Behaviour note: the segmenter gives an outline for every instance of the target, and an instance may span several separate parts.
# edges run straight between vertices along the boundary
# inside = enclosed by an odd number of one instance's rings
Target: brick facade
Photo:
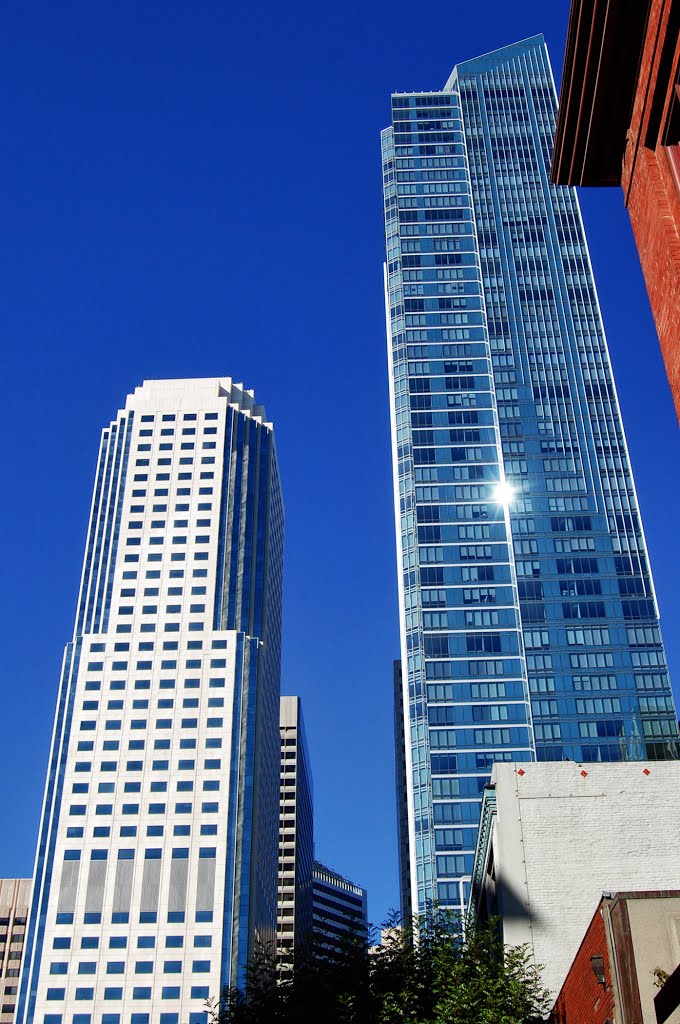
[[[680,1024],[680,1006],[673,992],[668,992],[661,1015],[656,1014],[659,1009],[657,971],[670,973],[680,957],[680,891],[675,890],[621,892],[603,895],[572,963],[550,1015],[550,1024],[658,1024]]]
[[[601,909],[598,908],[585,935],[551,1014],[551,1024],[605,1024],[606,1020],[614,1021],[614,1001],[604,921]],[[601,985],[592,969],[591,960],[595,956],[602,956],[604,960],[605,983]]]
[[[680,419],[680,0],[649,0],[643,4],[623,0],[572,0],[551,176],[560,185],[601,186],[622,185],[677,412]]]
[[[680,64],[680,37],[677,31],[678,3],[669,3],[665,0],[652,0],[630,126],[627,136],[622,175],[622,187],[629,212],[669,380],[679,418],[680,414],[680,186],[663,143],[663,130],[674,94],[675,75]],[[666,65],[669,61],[674,74],[668,79]]]

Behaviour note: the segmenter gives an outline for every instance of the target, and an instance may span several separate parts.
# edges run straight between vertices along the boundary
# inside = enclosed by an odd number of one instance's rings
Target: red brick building
[[[680,0],[572,0],[551,175],[555,184],[583,186],[621,185],[631,220],[667,372],[680,419]]]
[[[680,891],[654,891],[650,892],[625,892],[603,897],[586,932],[553,1008],[550,1019],[551,1024],[673,1024],[680,1020],[680,1010],[674,1000],[666,1000],[664,1012],[658,1013],[658,979],[654,972],[658,969],[669,974],[680,956]]]

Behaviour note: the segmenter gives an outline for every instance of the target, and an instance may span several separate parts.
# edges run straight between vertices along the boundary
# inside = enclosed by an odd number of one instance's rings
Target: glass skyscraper
[[[394,94],[391,125],[382,135],[386,246],[386,291],[401,625],[404,726],[402,790],[402,878],[411,887],[404,904],[421,913],[430,900],[461,911],[466,905],[483,787],[494,761],[573,759],[578,762],[677,758],[678,734],[647,553],[576,192],[548,182],[557,100],[545,45],[540,35],[457,66],[441,92]]]
[[[65,651],[39,837],[17,1021],[26,1024],[196,1024],[206,1021],[205,1000],[219,997],[224,985],[241,983],[254,942],[275,943],[279,799],[279,705],[283,512],[272,426],[250,392],[226,378],[145,382],[102,433],[74,634]]]

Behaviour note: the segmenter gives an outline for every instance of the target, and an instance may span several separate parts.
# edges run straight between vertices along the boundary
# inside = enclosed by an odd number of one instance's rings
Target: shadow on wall
[[[497,921],[499,936],[503,941],[503,923],[514,925],[524,923],[526,927],[541,924],[541,916],[527,906],[526,901],[513,885],[504,880],[497,880],[493,874],[486,877],[477,915],[477,922],[482,926],[493,920]]]

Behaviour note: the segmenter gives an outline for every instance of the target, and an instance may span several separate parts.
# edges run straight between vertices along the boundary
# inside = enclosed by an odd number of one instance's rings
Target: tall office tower
[[[277,940],[276,948],[278,965],[285,969],[293,966],[295,949],[311,947],[313,924],[313,903],[312,882],[314,849],[313,832],[313,788],[300,698],[295,696],[282,696],[280,704],[280,732],[281,752]]]
[[[347,950],[348,945],[356,941],[365,942],[368,938],[367,903],[367,891],[321,863],[315,861],[313,871],[313,908],[314,946],[316,955],[323,957],[342,953]]]
[[[66,646],[37,852],[32,904],[17,1020],[24,1024],[189,1024],[205,1020],[204,999],[218,997],[225,984],[242,983],[245,963],[255,940],[275,941],[279,787],[279,670],[283,514],[272,426],[250,392],[228,379],[145,381],[102,434],[74,635]]]
[[[494,761],[572,759],[585,762],[677,757],[677,729],[648,560],[611,369],[576,193],[548,182],[557,101],[543,37],[535,37],[457,66],[441,92],[393,95],[392,124],[382,135],[387,258],[386,292],[400,603],[411,907],[422,913],[429,899],[462,911],[466,905],[480,810],[480,795]]]
[[[14,1024],[21,962],[24,948],[31,891],[31,879],[0,879],[0,1024]]]

